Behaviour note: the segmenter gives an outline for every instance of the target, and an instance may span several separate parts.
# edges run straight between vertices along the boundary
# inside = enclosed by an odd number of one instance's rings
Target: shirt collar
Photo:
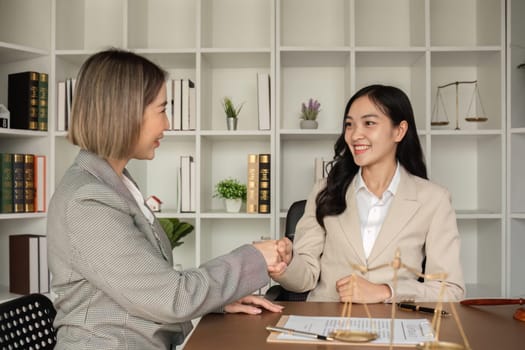
[[[400,167],[399,160],[396,165],[396,169],[394,174],[388,187],[385,191],[385,192],[389,192],[393,195],[395,195],[400,181]],[[366,191],[370,192],[367,187],[362,177],[362,170],[363,169],[359,168],[356,179],[355,193],[357,194],[361,189],[365,189]]]

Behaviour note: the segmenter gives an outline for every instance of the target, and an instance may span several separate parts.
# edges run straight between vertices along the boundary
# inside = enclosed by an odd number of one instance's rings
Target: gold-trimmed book
[[[13,155],[9,153],[1,153],[0,156],[0,213],[12,213],[13,211]]]
[[[259,169],[258,154],[248,154],[247,175],[247,187],[246,210],[247,213],[258,213],[258,194],[259,186],[258,182],[259,178]]]
[[[272,212],[271,211],[271,154],[259,154],[259,182],[258,199],[258,212],[267,214]]]

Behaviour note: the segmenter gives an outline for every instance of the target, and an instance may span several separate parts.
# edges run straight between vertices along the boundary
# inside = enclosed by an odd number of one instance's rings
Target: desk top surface
[[[281,302],[285,307],[283,313],[276,313],[264,312],[260,315],[228,314],[209,314],[202,318],[184,348],[185,350],[232,349],[267,349],[278,350],[285,349],[289,350],[302,349],[340,349],[348,347],[339,345],[332,345],[328,343],[307,345],[303,344],[275,343],[268,343],[266,340],[269,334],[265,327],[275,325],[282,315],[336,316],[340,316],[343,307],[343,303],[295,302]],[[519,306],[515,305],[487,306],[474,307],[454,304],[471,348],[475,350],[494,349],[516,350],[525,348],[525,322],[514,320],[513,315]],[[453,317],[442,318],[440,333],[440,340],[463,344],[459,330]],[[373,318],[390,318],[391,305],[385,304],[368,305]],[[422,313],[399,311],[395,310],[399,318],[427,318],[431,321],[433,316]],[[363,305],[353,305],[352,310],[352,316],[359,317],[367,317]],[[384,346],[378,346],[351,344],[351,349],[389,349]],[[443,309],[452,311],[449,304],[444,304]],[[425,304],[431,307],[435,304]],[[408,347],[398,347],[403,350]]]

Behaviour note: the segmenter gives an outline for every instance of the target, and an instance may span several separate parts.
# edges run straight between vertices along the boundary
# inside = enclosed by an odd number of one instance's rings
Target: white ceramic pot
[[[317,129],[318,127],[318,122],[315,120],[301,120],[300,125],[301,129]]]
[[[242,204],[242,199],[225,199],[225,201],[226,211],[229,212],[234,213],[239,212]]]

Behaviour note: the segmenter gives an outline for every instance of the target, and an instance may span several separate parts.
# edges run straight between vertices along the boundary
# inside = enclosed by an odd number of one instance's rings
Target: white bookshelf
[[[508,6],[508,15],[507,29],[508,33],[507,44],[507,87],[508,91],[507,100],[507,174],[507,225],[508,229],[506,245],[506,286],[509,295],[515,297],[525,297],[525,280],[519,266],[523,266],[521,247],[525,246],[525,185],[523,180],[525,176],[525,165],[523,161],[523,150],[525,150],[525,99],[525,68],[516,68],[520,64],[525,63],[525,38],[523,34],[525,30],[525,25],[522,20],[525,13],[525,3],[517,0],[510,0]]]
[[[461,251],[468,296],[500,296],[506,294],[505,277],[506,236],[505,204],[506,194],[505,63],[505,1],[467,1],[355,0],[351,1],[277,0],[276,5],[276,99],[277,121],[276,152],[280,169],[275,196],[280,210],[285,211],[293,201],[305,198],[312,185],[314,157],[333,156],[333,142],[341,132],[344,107],[350,96],[361,87],[374,83],[390,84],[402,88],[412,101],[421,142],[423,146],[430,178],[450,190],[458,217],[458,225],[463,242]],[[455,98],[444,97],[450,124],[441,127],[431,126],[432,111],[438,86],[461,80],[478,80],[484,108],[489,119],[483,123],[468,123],[463,119],[471,96],[460,96],[460,130],[455,130]],[[318,98],[322,105],[318,132],[304,132],[299,129],[298,114],[300,103],[310,97]],[[276,230],[282,228],[283,218]],[[456,93],[453,89],[445,93]]]
[[[51,73],[51,0],[42,1],[36,0],[12,1],[0,0],[0,102],[7,107],[7,76],[12,73],[31,70]],[[29,233],[44,234],[45,230],[46,215],[42,213],[22,213],[18,214],[0,214],[0,302],[18,296],[8,292],[9,274],[9,235]],[[22,130],[0,129],[0,151],[8,153],[30,153],[46,155],[50,159],[52,154],[52,138],[49,132],[45,132]],[[48,176],[47,183],[48,188],[51,181]]]
[[[515,0],[507,0],[514,10],[506,17],[504,0],[215,0],[0,0],[0,86],[6,86],[9,72],[33,69],[49,72],[49,133],[0,131],[2,151],[28,151],[48,154],[48,197],[78,151],[66,141],[64,132],[56,132],[55,107],[57,82],[76,75],[82,63],[92,53],[111,46],[126,48],[146,56],[166,69],[172,78],[190,78],[195,82],[197,95],[197,127],[195,131],[167,131],[152,162],[132,162],[129,167],[145,195],[156,194],[163,202],[162,218],[174,216],[194,224],[195,232],[185,238],[185,244],[175,250],[177,262],[186,267],[192,267],[238,246],[267,236],[278,237],[283,230],[286,210],[293,201],[306,198],[313,184],[315,156],[331,159],[335,140],[341,132],[344,107],[350,95],[365,85],[377,82],[396,85],[407,93],[413,103],[418,129],[431,179],[450,189],[462,239],[462,258],[469,296],[524,295],[525,286],[519,276],[519,266],[523,264],[516,246],[525,243],[522,233],[525,227],[524,177],[525,170],[515,149],[525,148],[525,105],[522,96],[525,89],[525,70],[510,70],[525,59],[522,17],[523,5]],[[225,214],[221,202],[213,196],[214,183],[228,175],[246,182],[246,159],[248,153],[271,153],[272,213],[268,214]],[[459,130],[455,130],[454,100],[446,99],[450,125],[436,128],[430,124],[437,86],[457,80],[478,80],[482,100],[489,119],[486,123],[468,123],[461,117]],[[13,232],[45,231],[45,215],[30,214],[21,216],[0,215],[0,286],[8,282],[7,236]],[[197,209],[195,213],[176,213],[176,175],[180,155],[194,156],[197,173]],[[271,76],[272,130],[258,131],[256,73],[267,73]],[[318,130],[300,130],[298,116],[300,104],[311,97],[318,99],[322,105]],[[220,101],[227,94],[237,103],[244,102],[237,131],[227,131]],[[40,26],[38,33],[20,24],[20,16]],[[0,103],[7,103],[6,89],[0,88]],[[469,95],[461,100],[460,111],[468,107]],[[505,27],[514,35],[506,42]],[[0,300],[11,297],[0,292]]]

